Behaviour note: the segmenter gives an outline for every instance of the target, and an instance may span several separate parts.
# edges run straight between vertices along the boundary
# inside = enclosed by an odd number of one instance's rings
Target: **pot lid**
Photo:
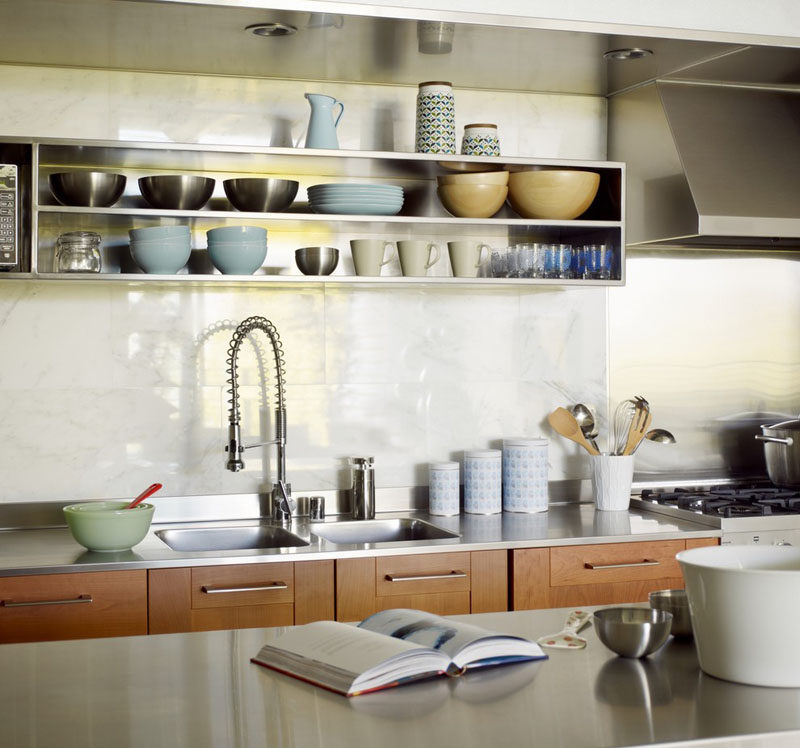
[[[800,419],[792,419],[775,424],[771,425],[765,425],[761,428],[770,429],[780,429],[786,431],[800,431]]]

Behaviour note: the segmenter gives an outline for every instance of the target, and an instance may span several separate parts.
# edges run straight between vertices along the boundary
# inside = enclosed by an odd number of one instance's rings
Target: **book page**
[[[418,610],[406,609],[391,609],[376,613],[360,623],[358,627],[444,652],[459,668],[483,659],[485,665],[520,659],[546,658],[545,654],[538,645],[523,638],[494,632],[472,625],[447,619]]]
[[[361,674],[387,660],[404,653],[419,650],[419,645],[413,642],[394,639],[368,631],[361,630],[354,626],[332,621],[319,621],[289,629],[264,648],[285,650],[301,657],[319,662],[349,672],[354,676]]]

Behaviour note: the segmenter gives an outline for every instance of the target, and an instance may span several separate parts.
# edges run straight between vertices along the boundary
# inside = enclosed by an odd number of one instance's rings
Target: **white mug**
[[[479,269],[489,261],[491,254],[491,247],[485,244],[473,241],[454,241],[448,243],[448,249],[453,275],[457,277],[477,277]]]
[[[425,276],[428,269],[440,259],[440,250],[436,244],[422,240],[406,240],[396,242],[402,271],[404,276]]]
[[[390,242],[386,242],[382,240],[366,239],[350,240],[352,256],[356,274],[360,276],[379,276],[381,272],[381,267],[391,262],[394,256],[394,245]],[[388,257],[385,258],[387,247],[389,251]]]

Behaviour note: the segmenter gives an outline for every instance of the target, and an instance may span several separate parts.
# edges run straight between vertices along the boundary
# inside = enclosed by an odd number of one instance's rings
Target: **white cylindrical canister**
[[[417,101],[415,151],[421,153],[456,154],[455,104],[453,91],[451,82],[437,81],[420,82]]]
[[[460,467],[458,462],[437,462],[429,464],[429,513],[433,515],[446,516],[458,515],[460,511],[460,494],[459,489]]]
[[[504,439],[502,454],[503,511],[518,512],[530,513],[548,511],[548,440],[543,438]]]
[[[501,474],[502,454],[501,450],[476,450],[464,452],[464,504],[465,512],[476,514],[493,514],[502,512],[502,478]]]

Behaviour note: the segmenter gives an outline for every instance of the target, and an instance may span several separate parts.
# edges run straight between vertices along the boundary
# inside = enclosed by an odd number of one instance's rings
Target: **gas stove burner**
[[[641,496],[643,500],[684,510],[727,518],[737,517],[766,516],[777,514],[800,514],[800,490],[766,485],[750,484],[735,486],[712,486],[704,489],[688,488],[676,488],[672,490],[643,489]]]

